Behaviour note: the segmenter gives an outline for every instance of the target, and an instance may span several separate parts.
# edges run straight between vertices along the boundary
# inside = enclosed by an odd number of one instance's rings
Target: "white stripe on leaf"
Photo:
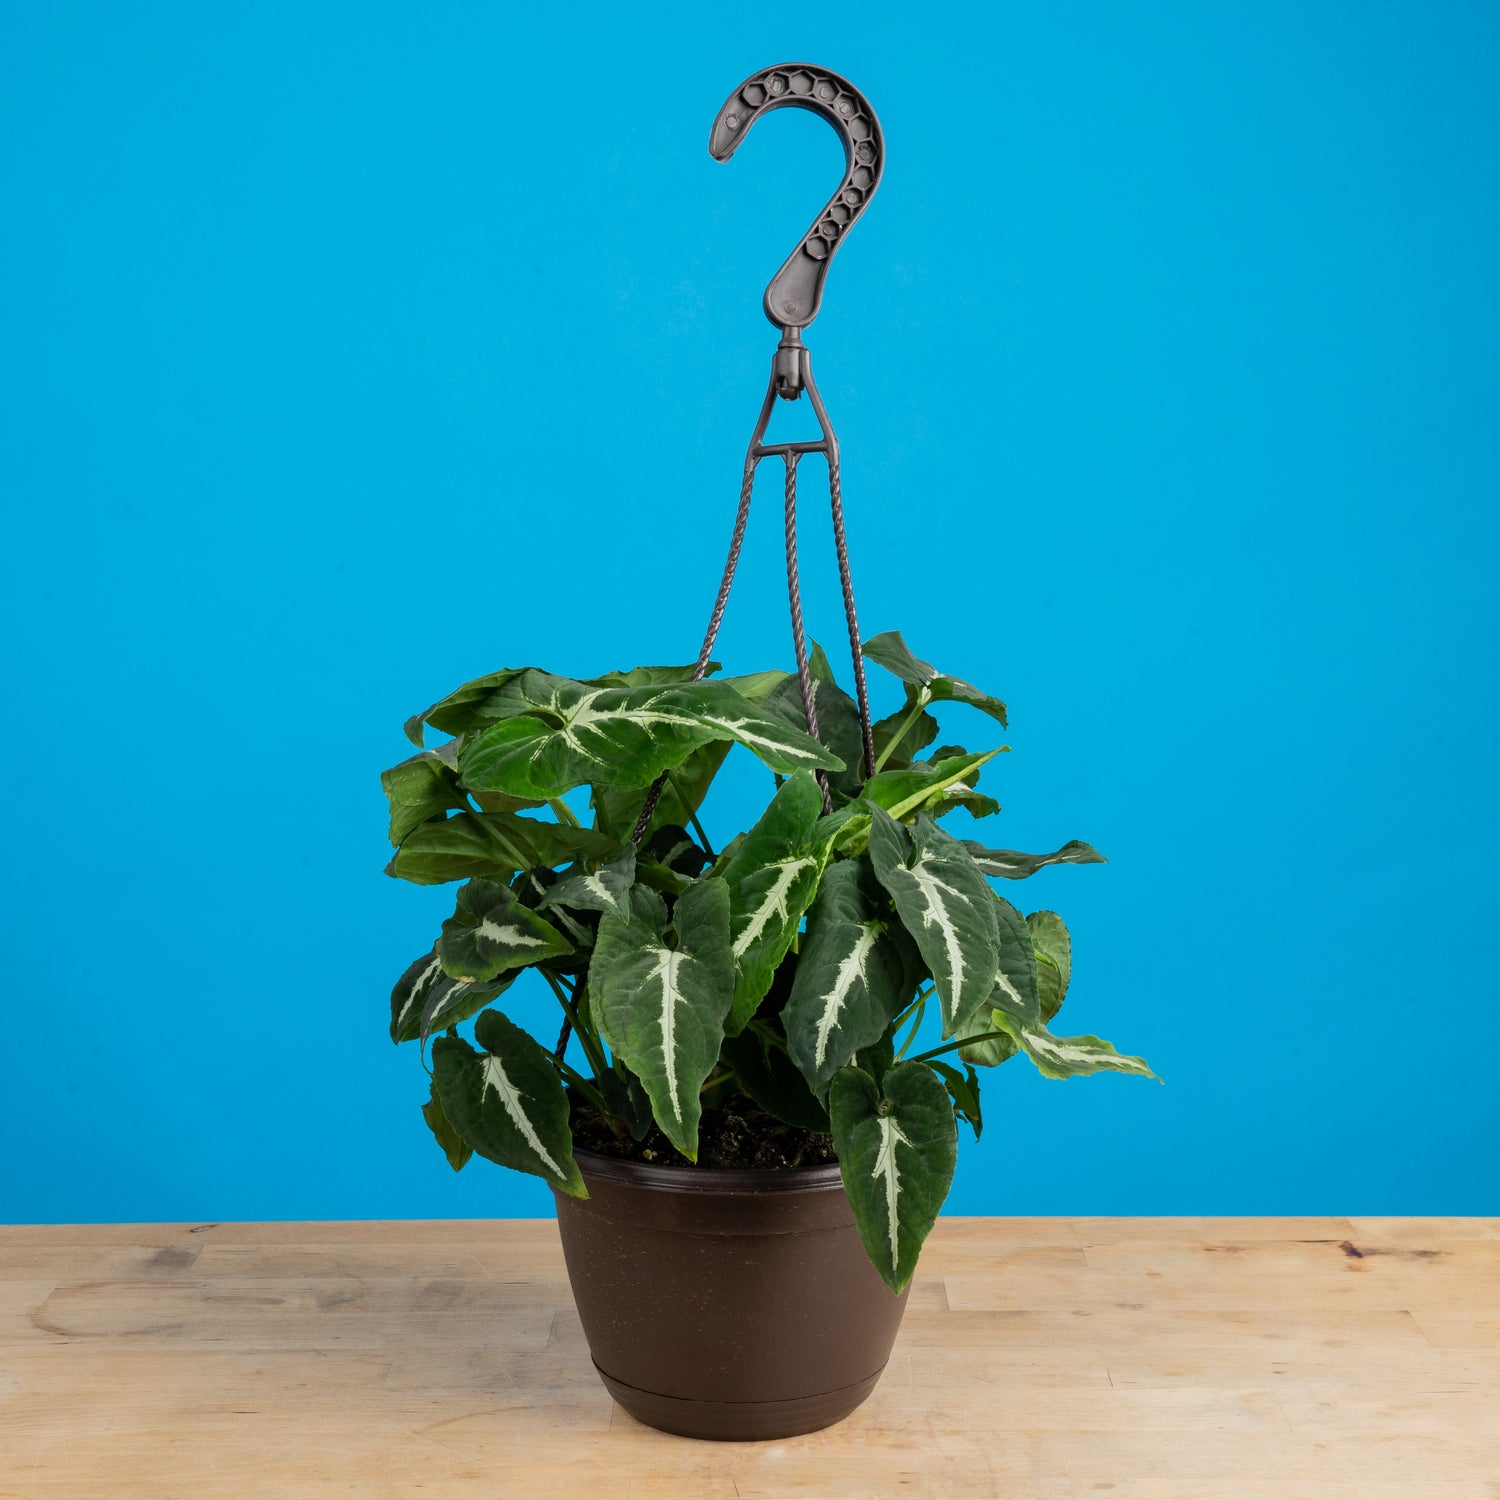
[[[500,1058],[492,1054],[486,1054],[483,1060],[483,1091],[494,1090],[508,1116],[516,1126],[525,1141],[556,1177],[563,1178],[567,1175],[545,1148],[523,1106],[524,1097],[507,1076]]]

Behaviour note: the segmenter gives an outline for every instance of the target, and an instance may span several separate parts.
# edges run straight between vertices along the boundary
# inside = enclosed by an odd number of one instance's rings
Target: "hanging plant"
[[[573,1151],[583,1125],[609,1133],[625,1155],[656,1139],[659,1158],[696,1163],[705,1109],[753,1114],[811,1142],[829,1135],[864,1246],[883,1280],[904,1289],[953,1179],[959,1121],[981,1134],[981,1072],[1021,1055],[1051,1080],[1109,1070],[1153,1077],[1147,1064],[1093,1035],[1058,1035],[1050,1028],[1069,987],[1072,945],[1061,917],[1047,910],[1023,915],[989,880],[1020,881],[1046,865],[1102,862],[1092,846],[1075,840],[1039,856],[956,838],[941,823],[959,807],[982,821],[1000,811],[980,777],[1003,746],[977,752],[940,740],[937,712],[959,704],[1006,725],[1000,700],[916,657],[895,632],[865,641],[862,654],[895,676],[904,701],[870,728],[868,765],[859,709],[815,647],[807,663],[808,695],[795,672],[694,680],[694,667],[638,668],[581,681],[530,668],[499,671],[465,684],[407,723],[419,753],[383,774],[395,853],[387,872],[422,885],[463,881],[432,950],[408,967],[391,994],[391,1039],[431,1048],[427,1124],[455,1169],[476,1155],[541,1178],[564,1195],[587,1194]],[[771,796],[758,822],[717,848],[697,814],[733,746],[757,756],[771,774]],[[540,975],[559,1005],[563,1035],[549,1048],[504,1015],[504,994],[528,970]],[[909,1056],[929,1010],[940,1020],[939,1044]],[[591,817],[586,827],[565,798],[586,786]],[[429,729],[450,737],[426,749]]]

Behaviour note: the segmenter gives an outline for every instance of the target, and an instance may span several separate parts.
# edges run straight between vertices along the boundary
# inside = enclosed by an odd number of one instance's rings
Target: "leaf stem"
[[[596,1073],[602,1072],[608,1065],[597,1040],[581,1022],[576,1007],[576,994],[570,998],[558,978],[545,969],[538,969],[553,990],[590,1062]]]
[[[553,798],[548,800],[548,805],[561,822],[576,828],[581,826],[576,816],[561,798]]]
[[[910,1029],[902,1045],[895,1055],[895,1060],[899,1061],[903,1059],[913,1042],[925,1016],[925,999],[918,1002],[914,1019]]]
[[[613,1122],[614,1118],[600,1091],[568,1064],[554,1060],[559,1072],[567,1081],[605,1120]]]
[[[892,1031],[899,1029],[906,1019],[918,1006],[922,1004],[935,993],[935,986],[930,986],[926,989],[921,991],[898,1015],[891,1024]]]
[[[877,774],[882,770],[892,754],[912,726],[928,705],[925,688],[919,693],[917,703],[898,728],[895,734],[876,759],[872,774]]]
[[[913,1062],[923,1062],[968,1045],[989,1040],[1009,1039],[1009,1034],[1003,1031],[995,1030],[954,1040],[910,1059]]]

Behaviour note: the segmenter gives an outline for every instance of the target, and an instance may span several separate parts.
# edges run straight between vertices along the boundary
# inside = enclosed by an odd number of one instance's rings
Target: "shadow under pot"
[[[908,1296],[892,1294],[867,1259],[836,1166],[786,1170],[718,1169],[657,1167],[576,1151],[575,1156],[590,1195],[586,1201],[557,1194],[558,1222],[571,1285],[596,1369],[616,1402],[645,1425],[688,1437],[731,1441],[782,1438],[817,1430],[842,1420],[868,1397],[886,1367]]]

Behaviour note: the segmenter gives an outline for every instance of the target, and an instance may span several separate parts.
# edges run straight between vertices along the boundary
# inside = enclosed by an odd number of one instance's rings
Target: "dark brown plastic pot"
[[[586,1200],[557,1195],[559,1226],[572,1288],[596,1368],[614,1399],[639,1421],[674,1434],[713,1440],[762,1440],[811,1432],[842,1420],[871,1393],[887,1362],[907,1301],[883,1284],[860,1242],[837,1166],[790,1170],[746,1170],[655,1167],[576,1151],[575,1156],[591,1196]]]

